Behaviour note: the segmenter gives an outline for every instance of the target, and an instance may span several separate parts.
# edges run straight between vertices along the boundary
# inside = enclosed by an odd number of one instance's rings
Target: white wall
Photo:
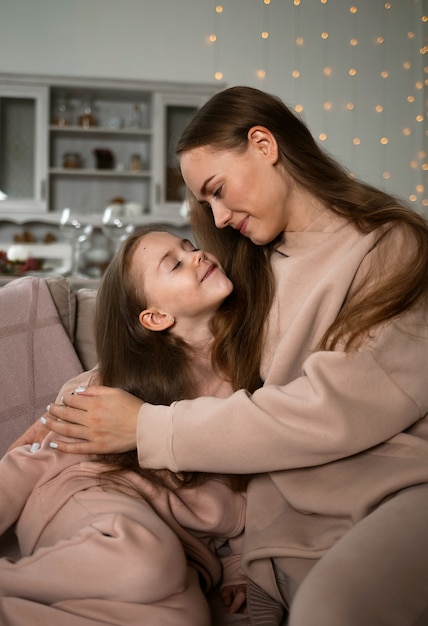
[[[0,72],[163,80],[215,83],[215,72],[222,72],[221,82],[227,85],[248,84],[277,94],[292,106],[301,105],[304,118],[316,136],[326,135],[323,145],[359,176],[409,200],[415,209],[428,211],[428,172],[426,100],[428,75],[423,47],[428,45],[427,28],[428,0],[269,0],[92,0],[0,0]],[[353,78],[349,74],[350,68],[358,72]],[[215,44],[209,41],[210,35],[216,35]],[[218,4],[223,7],[222,13],[215,10]]]

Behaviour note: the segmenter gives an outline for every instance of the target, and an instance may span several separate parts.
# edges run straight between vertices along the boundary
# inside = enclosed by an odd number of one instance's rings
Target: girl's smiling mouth
[[[208,269],[207,271],[202,278],[201,282],[205,281],[217,268],[217,265],[215,264],[211,264]]]

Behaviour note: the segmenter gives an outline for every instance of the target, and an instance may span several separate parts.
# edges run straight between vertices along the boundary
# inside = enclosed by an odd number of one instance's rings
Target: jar
[[[82,167],[82,161],[81,157],[79,153],[72,152],[68,152],[64,154],[63,159],[63,167],[67,169],[77,169]]]
[[[70,110],[64,97],[58,97],[56,101],[54,110],[53,115],[53,124],[62,127],[69,126],[71,122]]]
[[[133,154],[130,159],[129,168],[132,171],[138,171],[142,169],[142,161],[141,156],[137,154]]]
[[[83,101],[81,109],[81,113],[79,116],[79,125],[85,128],[89,128],[97,125],[97,121],[94,112],[94,108],[92,104],[90,99]]]

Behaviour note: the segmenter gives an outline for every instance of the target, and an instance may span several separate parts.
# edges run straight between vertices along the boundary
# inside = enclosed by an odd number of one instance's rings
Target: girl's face
[[[283,167],[278,160],[278,146],[272,134],[263,127],[254,127],[249,131],[247,149],[243,152],[215,149],[209,146],[198,147],[182,153],[180,160],[182,175],[188,187],[201,204],[212,210],[216,226],[220,228],[230,226],[259,245],[270,242],[286,229],[290,215],[293,192],[293,186]]]
[[[157,312],[161,315],[168,314],[164,321],[173,319],[174,330],[177,334],[195,331],[197,327],[208,327],[208,323],[221,304],[232,291],[233,286],[214,256],[196,249],[189,240],[179,238],[167,232],[152,232],[144,235],[138,244],[132,259],[132,267],[135,283],[142,284],[147,301],[147,310]]]

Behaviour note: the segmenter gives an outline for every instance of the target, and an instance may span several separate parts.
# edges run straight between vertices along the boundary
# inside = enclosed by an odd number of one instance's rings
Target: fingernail
[[[48,404],[46,407],[46,411],[49,412],[50,412],[51,404]]]
[[[86,391],[86,387],[82,386],[78,386],[74,391],[76,392],[74,393],[80,393]]]
[[[40,444],[36,442],[32,444],[30,448],[30,453],[34,453],[38,451],[40,448]]]
[[[58,449],[58,444],[55,442],[50,442],[49,446],[52,448],[56,449],[57,447]]]
[[[47,420],[43,415],[40,419],[41,423],[44,425],[48,424],[47,423]]]

